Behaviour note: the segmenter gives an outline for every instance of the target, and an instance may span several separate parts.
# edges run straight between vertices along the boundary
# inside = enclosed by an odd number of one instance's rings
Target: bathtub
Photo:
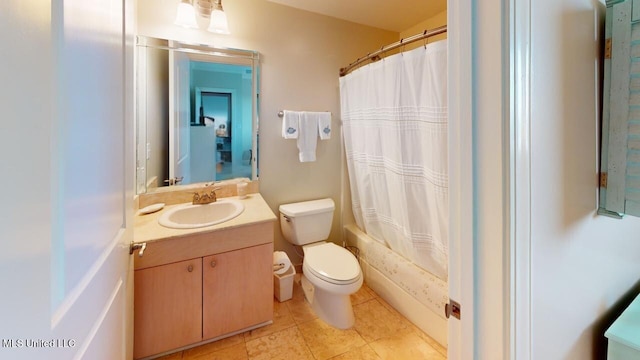
[[[374,240],[354,225],[345,225],[345,238],[348,246],[356,246],[359,250],[359,259],[367,286],[373,290],[382,298],[415,325],[443,346],[447,347],[447,340],[448,326],[444,308],[448,300],[448,286],[447,282],[414,265],[379,242]]]

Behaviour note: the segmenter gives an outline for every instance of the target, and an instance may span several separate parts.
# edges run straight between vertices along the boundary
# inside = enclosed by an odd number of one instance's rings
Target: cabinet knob
[[[217,263],[216,260],[212,260],[210,264],[212,268],[213,267],[216,267]]]
[[[189,271],[187,272],[192,272],[194,268],[193,269],[193,265],[189,265],[187,269]]]

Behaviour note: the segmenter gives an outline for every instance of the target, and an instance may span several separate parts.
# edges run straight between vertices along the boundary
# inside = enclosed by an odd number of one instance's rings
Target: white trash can
[[[288,300],[292,298],[294,277],[296,273],[294,266],[290,266],[286,272],[282,274],[273,274],[274,278],[274,294],[278,301],[283,302]]]

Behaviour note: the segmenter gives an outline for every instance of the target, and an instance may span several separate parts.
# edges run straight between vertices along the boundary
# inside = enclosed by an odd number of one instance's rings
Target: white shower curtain
[[[447,111],[447,41],[440,41],[429,45],[391,56],[358,69],[340,79],[341,111],[344,138],[351,190],[353,212],[358,226],[369,235],[424,269],[443,279],[447,280],[448,252],[448,200]]]

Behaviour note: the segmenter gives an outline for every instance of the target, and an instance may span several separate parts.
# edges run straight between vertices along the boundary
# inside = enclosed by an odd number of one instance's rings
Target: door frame
[[[530,164],[531,160],[530,135],[530,59],[531,49],[530,18],[530,0],[449,0],[448,5],[449,78],[450,164],[450,297],[461,303],[461,320],[449,319],[448,359],[503,358],[530,359],[531,346],[531,271]]]
[[[472,81],[472,40],[473,0],[463,0],[457,1],[449,0],[447,4],[448,76],[449,142],[449,185],[450,189],[449,202],[449,297],[461,304],[461,320],[450,317],[448,336],[448,359],[472,359],[474,355],[475,331],[474,298],[473,211],[473,145],[472,106],[473,102]]]
[[[202,93],[210,93],[227,94],[230,96],[229,117],[229,126],[228,130],[231,137],[232,149],[232,164],[237,164],[239,160],[237,152],[233,145],[237,144],[234,140],[233,133],[238,134],[237,127],[237,121],[233,121],[234,114],[239,114],[239,101],[236,89],[228,88],[195,87],[196,91],[195,96],[196,111],[199,115],[199,108],[202,104],[201,99]],[[212,180],[217,180],[218,175],[216,170],[216,177]]]
[[[232,127],[233,123],[232,119],[234,112],[238,110],[233,108],[236,106],[235,100],[236,100],[236,89],[219,88],[201,87],[197,86],[195,89],[195,112],[199,115],[199,110],[202,105],[202,94],[213,93],[213,94],[228,95],[229,99],[229,122]],[[233,130],[229,128],[229,130],[232,135]],[[198,121],[195,122],[198,124]]]
[[[531,240],[531,108],[531,0],[509,0],[509,10],[507,18],[509,42],[506,51],[509,55],[510,70],[509,77],[509,88],[512,95],[510,117],[508,121],[510,150],[509,175],[510,179],[509,188],[511,196],[510,211],[509,255],[508,259],[509,269],[509,306],[510,310],[509,323],[510,337],[509,358],[523,360],[531,359],[532,352],[531,285]]]

